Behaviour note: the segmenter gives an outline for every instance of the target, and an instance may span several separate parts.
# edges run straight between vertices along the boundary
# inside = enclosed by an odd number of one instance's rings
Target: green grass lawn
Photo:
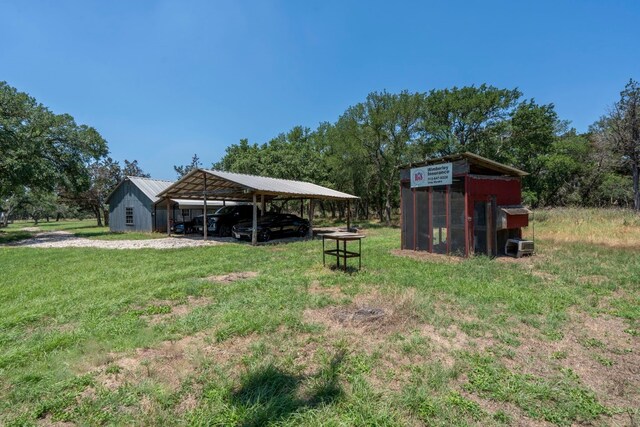
[[[572,220],[598,215],[606,240],[560,240],[555,218],[566,222],[566,211],[550,211],[536,226],[538,255],[518,261],[479,257],[463,260],[432,256],[418,259],[397,255],[400,239],[398,228],[370,227],[363,243],[363,270],[346,274],[323,266],[320,240],[254,247],[236,244],[168,250],[39,249],[0,246],[0,425],[27,425],[62,421],[85,425],[113,424],[178,425],[520,425],[540,420],[555,424],[627,425],[640,422],[640,378],[640,258],[627,234],[639,232],[626,213],[573,211]],[[61,229],[103,238],[90,222],[65,222],[40,229]],[[616,246],[617,228],[626,219],[629,229]],[[376,311],[385,314],[368,321],[358,319],[357,314]],[[4,234],[19,233],[16,223]]]

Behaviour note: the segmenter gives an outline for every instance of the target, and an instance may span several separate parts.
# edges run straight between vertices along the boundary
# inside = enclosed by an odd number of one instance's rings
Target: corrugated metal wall
[[[128,180],[121,185],[111,197],[109,208],[110,215],[109,220],[110,230],[114,232],[125,232],[129,231],[146,232],[153,232],[153,219],[152,215],[153,209],[152,203],[145,194]],[[133,208],[133,216],[134,221],[133,225],[126,225],[126,210],[127,206]]]

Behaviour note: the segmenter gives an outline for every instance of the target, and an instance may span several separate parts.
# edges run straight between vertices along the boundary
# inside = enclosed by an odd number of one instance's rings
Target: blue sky
[[[222,157],[225,147],[244,138],[260,144],[298,124],[314,128],[322,121],[334,121],[349,106],[363,100],[370,91],[426,91],[430,89],[486,83],[505,88],[519,87],[526,97],[542,103],[555,103],[558,114],[582,132],[615,101],[628,78],[640,79],[640,2],[636,0],[438,1],[329,1],[0,1],[0,79],[28,93],[57,113],[70,112],[78,122],[96,127],[109,142],[112,158],[136,160],[156,178],[175,179],[172,165],[187,163],[196,152],[207,166]]]

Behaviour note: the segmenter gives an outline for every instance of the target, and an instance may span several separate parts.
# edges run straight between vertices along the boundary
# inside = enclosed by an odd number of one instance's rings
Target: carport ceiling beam
[[[215,189],[217,190],[194,191],[190,191],[184,192],[180,191],[172,193],[171,197],[178,198],[182,198],[190,196],[199,197],[206,195],[209,196],[221,195],[242,194],[244,190],[238,189]]]

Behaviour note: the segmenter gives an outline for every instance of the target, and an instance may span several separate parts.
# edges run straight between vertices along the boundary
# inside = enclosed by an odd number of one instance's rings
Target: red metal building
[[[470,255],[475,253],[495,256],[503,252],[507,239],[521,238],[521,228],[528,225],[528,210],[521,205],[521,178],[528,173],[471,153],[462,153],[408,165],[400,169],[401,199],[402,248],[443,254]]]

